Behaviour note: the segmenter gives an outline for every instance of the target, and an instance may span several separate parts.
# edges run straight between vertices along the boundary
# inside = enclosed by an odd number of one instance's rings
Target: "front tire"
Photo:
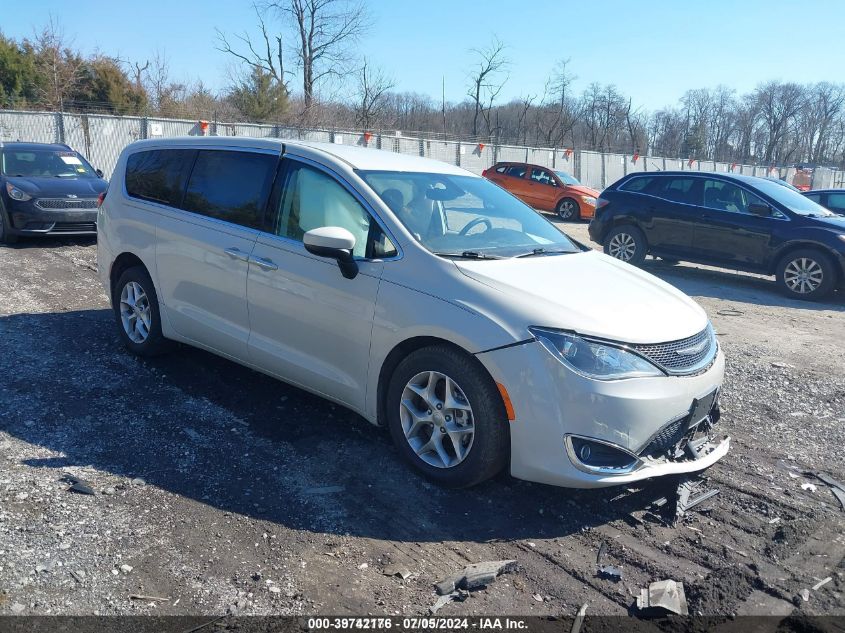
[[[640,229],[631,225],[623,225],[612,229],[605,238],[603,247],[604,253],[632,265],[640,265],[644,260],[648,250],[646,238]]]
[[[556,207],[556,213],[561,220],[566,221],[572,221],[579,220],[581,217],[580,207],[577,202],[577,201],[572,198],[565,198],[560,200]]]
[[[128,269],[122,273],[113,289],[112,305],[121,338],[124,344],[133,354],[146,357],[157,356],[170,350],[172,343],[162,335],[161,319],[155,287],[146,269],[138,265]]]
[[[491,478],[507,466],[509,455],[509,432],[506,413],[502,399],[494,382],[475,359],[447,345],[436,345],[415,351],[399,363],[389,383],[386,402],[388,427],[394,443],[402,456],[414,469],[433,482],[449,488],[466,488]]]
[[[814,249],[802,249],[791,252],[781,259],[777,267],[776,274],[777,282],[781,292],[790,297],[805,300],[819,300],[830,294],[836,283],[836,272],[834,264],[826,254]]]

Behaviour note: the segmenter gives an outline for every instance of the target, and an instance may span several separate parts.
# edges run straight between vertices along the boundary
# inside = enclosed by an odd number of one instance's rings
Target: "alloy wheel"
[[[455,380],[440,372],[426,371],[417,374],[409,380],[403,391],[400,403],[400,421],[406,440],[416,455],[426,463],[437,468],[452,468],[464,461],[471,450],[475,432],[473,410],[463,391]]]
[[[120,311],[121,321],[125,332],[132,342],[140,344],[146,341],[150,333],[152,317],[150,302],[142,286],[134,281],[130,281],[123,287],[120,297]]]
[[[608,254],[613,257],[621,260],[627,262],[631,261],[636,251],[636,242],[632,235],[625,233],[618,233],[611,238],[608,247]]]
[[[824,273],[822,267],[816,260],[806,257],[801,257],[793,260],[788,263],[784,270],[784,281],[789,290],[798,294],[807,294],[812,292],[819,288],[822,283],[824,277]]]
[[[558,216],[563,220],[569,220],[573,218],[575,214],[576,208],[575,203],[571,200],[562,200],[558,207]]]

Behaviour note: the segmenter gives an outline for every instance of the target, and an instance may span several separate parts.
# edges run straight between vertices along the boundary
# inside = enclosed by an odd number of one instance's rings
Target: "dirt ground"
[[[92,240],[49,239],[0,250],[0,614],[426,614],[437,598],[432,584],[477,560],[516,559],[518,568],[462,602],[446,605],[438,614],[573,614],[586,602],[590,614],[627,614],[640,588],[666,577],[683,582],[692,614],[845,614],[845,514],[828,487],[809,473],[821,471],[845,482],[845,292],[821,304],[782,299],[770,279],[708,268],[646,261],[645,268],[696,298],[712,318],[728,358],[721,429],[734,438],[730,455],[707,472],[707,486],[720,492],[675,525],[643,510],[671,488],[669,481],[597,491],[575,491],[521,482],[505,475],[469,491],[445,491],[422,481],[401,463],[386,433],[346,410],[207,353],[187,348],[151,361],[135,359],[122,349],[106,299],[96,277],[96,248]],[[622,567],[621,581],[597,577],[595,561],[600,544],[606,543],[605,563]],[[84,479],[96,495],[69,493],[66,474]],[[567,224],[566,231],[587,243],[586,224]],[[389,564],[408,569],[408,579],[382,574]]]

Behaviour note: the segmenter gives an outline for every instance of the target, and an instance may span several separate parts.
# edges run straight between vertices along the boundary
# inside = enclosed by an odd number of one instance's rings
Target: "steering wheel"
[[[459,232],[459,236],[465,236],[471,229],[480,224],[485,224],[486,226],[485,231],[493,229],[491,221],[486,217],[480,216],[475,218],[466,224]]]

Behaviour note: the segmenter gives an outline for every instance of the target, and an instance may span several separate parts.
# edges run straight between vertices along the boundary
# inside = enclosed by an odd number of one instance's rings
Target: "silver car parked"
[[[564,486],[598,487],[707,468],[728,452],[729,438],[716,436],[724,359],[704,311],[681,292],[639,269],[579,245],[519,200],[486,179],[442,162],[364,148],[266,139],[232,138],[178,138],[135,142],[123,150],[98,215],[98,266],[125,346],[138,355],[160,354],[177,341],[200,347],[330,399],[389,429],[400,454],[423,475],[446,486],[470,486],[508,468],[514,477]]]

